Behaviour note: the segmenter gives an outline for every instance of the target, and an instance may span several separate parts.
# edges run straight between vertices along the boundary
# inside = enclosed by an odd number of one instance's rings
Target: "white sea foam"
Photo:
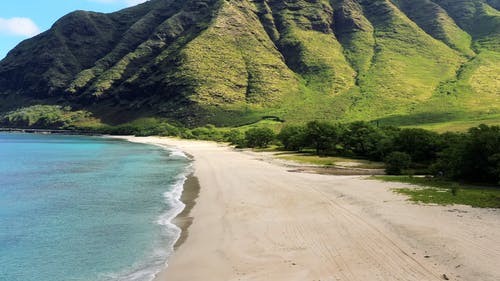
[[[181,150],[177,148],[160,144],[156,144],[156,145],[161,147],[168,151],[169,153],[169,157],[174,158],[182,158],[189,159],[189,157]]]
[[[193,168],[192,164],[189,164],[184,171],[184,172],[177,176],[174,183],[170,186],[169,190],[163,193],[164,200],[169,209],[158,218],[156,222],[158,224],[164,226],[165,235],[169,238],[168,240],[169,244],[156,249],[152,255],[153,261],[150,260],[148,264],[144,265],[136,265],[133,272],[123,272],[114,276],[107,276],[104,280],[137,281],[152,281],[158,273],[165,268],[167,259],[173,253],[175,244],[180,237],[181,233],[181,229],[172,222],[184,209],[185,205],[181,200],[181,198],[185,182],[188,176],[193,172]],[[178,149],[161,145],[158,145],[169,151],[169,158],[179,158],[190,159],[185,153]]]
[[[180,150],[169,148],[166,149],[170,151],[170,156],[173,157],[177,157],[188,158],[188,157],[185,153]]]

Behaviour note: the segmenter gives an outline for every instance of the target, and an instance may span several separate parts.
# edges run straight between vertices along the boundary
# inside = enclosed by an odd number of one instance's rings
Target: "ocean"
[[[170,222],[185,207],[180,200],[183,184],[190,169],[190,161],[182,152],[167,148],[99,137],[0,133],[0,280],[11,281],[51,281],[152,280],[155,274],[164,267],[166,260],[173,250],[173,245],[180,235],[180,229]]]

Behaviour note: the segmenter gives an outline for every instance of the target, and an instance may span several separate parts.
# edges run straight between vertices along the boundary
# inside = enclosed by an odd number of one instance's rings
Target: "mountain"
[[[109,14],[76,11],[61,18],[47,31],[18,45],[0,63],[0,113],[35,105],[61,105],[76,111],[87,111],[104,123],[116,124],[144,117],[160,117],[178,121],[190,126],[210,123],[227,127],[254,122],[269,116],[292,122],[302,122],[314,119],[342,120],[379,120],[387,123],[408,124],[494,119],[500,121],[500,4],[499,0],[173,0],[151,0],[140,5]]]

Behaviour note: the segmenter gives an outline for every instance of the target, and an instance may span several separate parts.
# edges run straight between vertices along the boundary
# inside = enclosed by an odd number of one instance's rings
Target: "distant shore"
[[[218,143],[154,137],[120,137],[135,142],[175,146],[194,157],[194,174],[186,182],[183,200],[187,207],[175,222],[184,230],[176,246],[176,250],[168,262],[168,267],[157,276],[155,281],[200,280],[206,281],[245,280],[374,280],[500,280],[500,223],[500,211],[495,209],[480,209],[463,206],[429,206],[409,203],[406,197],[395,193],[390,190],[408,185],[375,181],[362,176],[337,176],[294,172],[289,166],[282,165],[265,155],[248,151],[242,152]]]
[[[92,136],[94,135],[98,136],[103,135],[95,132],[78,130],[72,130],[50,129],[37,129],[11,128],[0,128],[0,132],[24,133],[43,134],[54,134],[75,135],[79,135]]]

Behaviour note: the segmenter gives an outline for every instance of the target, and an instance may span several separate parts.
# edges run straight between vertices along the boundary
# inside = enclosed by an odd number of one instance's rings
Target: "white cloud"
[[[40,29],[31,19],[27,18],[17,17],[6,19],[4,18],[0,18],[0,33],[18,35],[26,36],[30,37],[40,33]]]

